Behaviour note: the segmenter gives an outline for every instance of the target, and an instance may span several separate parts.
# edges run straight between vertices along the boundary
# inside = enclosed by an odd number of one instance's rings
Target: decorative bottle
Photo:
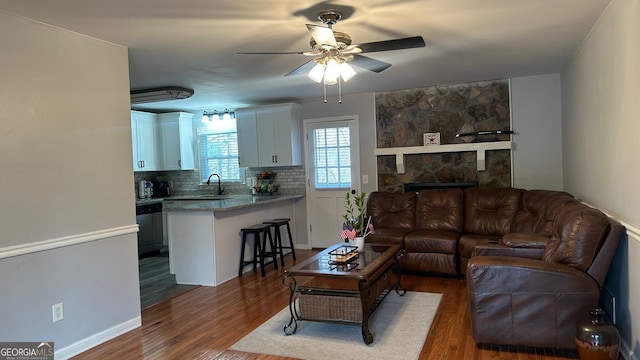
[[[590,312],[592,318],[587,321],[579,322],[576,327],[576,336],[575,340],[578,347],[579,356],[581,360],[617,360],[620,348],[620,336],[618,331],[615,326],[605,321],[605,310],[598,308]]]

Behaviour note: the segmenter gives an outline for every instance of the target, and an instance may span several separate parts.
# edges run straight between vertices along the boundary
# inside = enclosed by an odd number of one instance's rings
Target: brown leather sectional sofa
[[[566,192],[509,188],[469,188],[465,189],[435,189],[423,190],[418,193],[393,193],[375,192],[369,195],[366,212],[373,218],[375,233],[366,237],[368,243],[400,243],[406,252],[400,266],[406,271],[454,276],[466,276],[469,305],[469,315],[474,341],[481,343],[574,349],[575,323],[588,317],[589,311],[597,307],[603,283],[619,241],[624,232],[624,227],[598,210],[585,205]]]

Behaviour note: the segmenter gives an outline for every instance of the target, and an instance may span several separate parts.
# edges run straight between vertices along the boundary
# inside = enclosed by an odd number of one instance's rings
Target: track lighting
[[[201,121],[204,122],[211,121],[236,119],[236,115],[234,111],[230,111],[229,109],[226,109],[222,114],[216,110],[210,113],[206,111],[203,112],[203,115]]]

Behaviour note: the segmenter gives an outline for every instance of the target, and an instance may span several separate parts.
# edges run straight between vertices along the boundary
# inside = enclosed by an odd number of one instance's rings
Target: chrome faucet
[[[225,189],[221,188],[221,182],[220,177],[218,174],[214,173],[212,173],[209,177],[207,181],[207,185],[210,185],[210,181],[211,177],[215,175],[218,179],[218,188],[217,195],[222,195]]]

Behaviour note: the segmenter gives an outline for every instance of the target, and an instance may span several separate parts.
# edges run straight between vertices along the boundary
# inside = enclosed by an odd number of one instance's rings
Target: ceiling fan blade
[[[375,59],[360,55],[355,54],[353,60],[349,62],[349,64],[357,66],[364,69],[372,71],[378,73],[390,67],[392,64],[381,61]]]
[[[302,64],[302,65],[286,74],[284,75],[287,76],[298,75],[306,72],[310,70],[314,67],[316,63],[312,60]]]
[[[412,48],[425,47],[424,39],[420,36],[413,36],[415,37],[410,37],[390,40],[374,42],[365,43],[357,45],[360,49],[361,47],[363,53],[374,52],[397,50],[407,49]]]
[[[260,55],[264,54],[271,55],[286,54],[284,55],[291,54],[302,55],[305,53],[300,51],[298,52],[238,52],[235,54],[246,55]]]
[[[306,24],[307,28],[309,32],[315,41],[317,45],[328,45],[332,47],[337,47],[337,43],[332,29],[328,27],[310,24]]]

